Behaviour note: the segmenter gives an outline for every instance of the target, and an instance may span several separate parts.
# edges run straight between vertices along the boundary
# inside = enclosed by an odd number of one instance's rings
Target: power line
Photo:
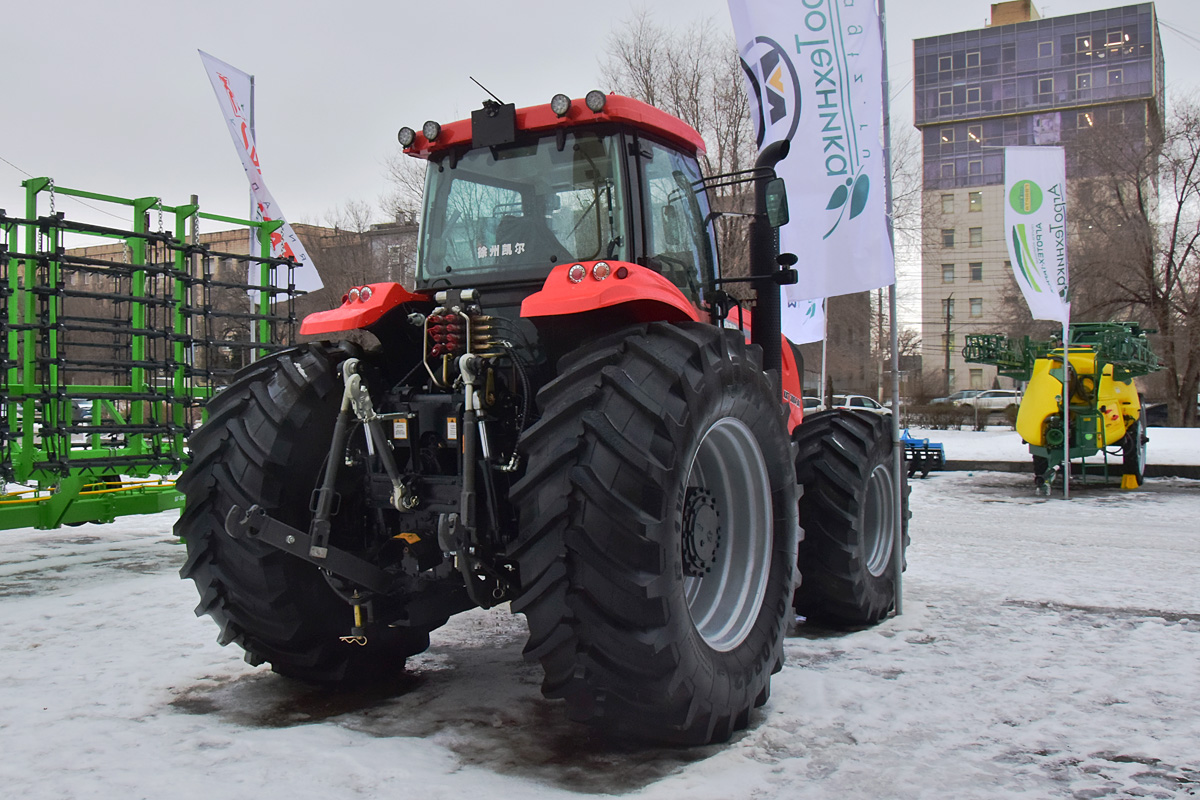
[[[1160,18],[1159,21],[1163,27],[1178,35],[1183,39],[1183,43],[1200,52],[1200,37],[1195,36],[1171,24]]]
[[[70,195],[63,195],[64,197],[98,212],[118,219],[125,220],[125,217],[108,211],[93,205]],[[14,169],[30,178],[36,177],[2,156],[0,156],[0,160]]]

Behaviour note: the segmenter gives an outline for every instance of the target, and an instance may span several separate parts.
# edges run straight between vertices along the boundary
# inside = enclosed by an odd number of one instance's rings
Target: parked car
[[[821,399],[817,397],[807,396],[802,397],[804,412],[816,412],[822,410],[823,406],[823,403]]]
[[[929,404],[958,404],[966,401],[982,393],[985,390],[968,389],[958,391],[946,397],[933,398]]]
[[[962,403],[962,405],[981,411],[1000,411],[1011,405],[1018,405],[1020,401],[1020,394],[1014,390],[993,389],[984,391]]]
[[[870,411],[879,414],[890,415],[891,411],[870,397],[859,395],[834,395],[832,399],[833,401],[833,407],[854,409]]]

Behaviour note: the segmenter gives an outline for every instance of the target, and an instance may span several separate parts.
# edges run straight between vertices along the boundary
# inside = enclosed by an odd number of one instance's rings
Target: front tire
[[[337,368],[350,353],[327,346],[305,345],[261,360],[241,371],[234,382],[208,403],[209,421],[188,439],[194,460],[177,484],[185,496],[185,509],[174,530],[187,544],[188,558],[179,575],[193,580],[201,598],[196,615],[209,614],[220,627],[219,643],[240,645],[253,666],[269,661],[274,671],[294,678],[325,683],[357,681],[401,672],[406,657],[429,647],[428,629],[375,627],[364,647],[340,641],[352,624],[352,608],[332,590],[317,567],[262,542],[246,538],[234,539],[225,532],[224,520],[231,506],[260,505],[269,515],[303,530],[308,528],[310,499],[329,449],[343,387]],[[334,542],[340,531],[352,534],[355,498],[349,496],[333,520]]]
[[[905,556],[895,548],[895,480],[901,480],[903,544],[908,545],[908,485],[906,472],[894,470],[890,419],[866,412],[836,409],[806,417],[793,434],[798,446],[796,469],[803,491],[799,504],[799,519],[805,533],[799,549],[799,566],[804,578],[794,597],[796,613],[810,620],[834,626],[863,626],[877,623],[895,606],[894,560]]]
[[[722,741],[747,724],[750,710],[767,701],[770,674],[780,668],[794,574],[797,534],[795,476],[779,393],[761,367],[759,349],[747,347],[739,335],[709,326],[653,324],[623,331],[580,348],[559,362],[559,376],[538,393],[543,416],[521,441],[530,461],[526,475],[513,490],[522,530],[510,554],[518,561],[523,589],[512,610],[527,615],[530,634],[525,656],[539,659],[545,671],[544,695],[565,700],[571,718],[644,739],[684,744]]]

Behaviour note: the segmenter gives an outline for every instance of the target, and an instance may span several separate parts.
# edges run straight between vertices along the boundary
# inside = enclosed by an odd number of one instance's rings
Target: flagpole
[[[891,344],[893,473],[894,500],[893,504],[894,558],[895,615],[903,614],[903,596],[902,583],[904,560],[903,533],[903,489],[902,484],[904,452],[901,446],[899,420],[900,406],[897,306],[896,277],[889,287],[890,334]],[[887,231],[894,259],[895,247],[892,201],[890,119],[890,93],[886,38],[886,17],[885,0],[878,0],[878,10],[882,53],[881,66],[883,123],[883,146]]]
[[[824,410],[831,407],[832,400],[827,393],[826,385],[827,375],[827,352],[828,330],[828,319],[827,298],[821,300],[823,321],[822,350],[819,396],[821,399],[821,408]],[[828,399],[829,405],[826,404]]]

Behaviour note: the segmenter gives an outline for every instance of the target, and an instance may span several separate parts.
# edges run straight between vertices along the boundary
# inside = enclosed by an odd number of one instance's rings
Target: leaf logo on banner
[[[833,226],[822,238],[826,239],[832,235],[842,220],[848,200],[850,212],[849,219],[853,219],[860,215],[866,206],[870,190],[870,183],[869,178],[865,172],[860,172],[856,179],[847,178],[846,182],[837,186],[831,196],[826,208],[827,210],[840,209],[838,217]]]
[[[1030,287],[1038,293],[1043,292],[1033,272],[1034,259],[1029,247],[1026,234],[1025,224],[1018,224],[1012,228],[1013,246],[1019,269]]]

